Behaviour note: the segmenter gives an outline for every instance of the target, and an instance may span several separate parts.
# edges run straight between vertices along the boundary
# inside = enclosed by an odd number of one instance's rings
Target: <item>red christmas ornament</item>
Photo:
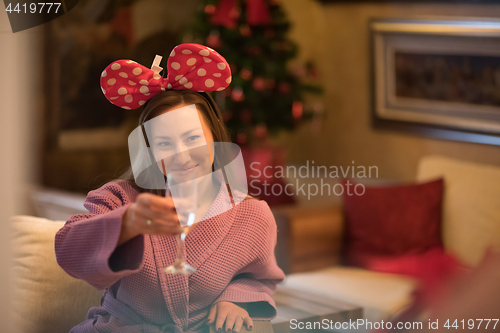
[[[241,133],[238,133],[236,137],[236,141],[237,143],[242,145],[246,143],[247,141],[247,135],[245,133],[239,132]]]
[[[274,79],[266,79],[265,84],[265,88],[270,90],[273,89],[274,89],[275,85],[276,84]]]
[[[216,49],[220,47],[222,43],[219,32],[214,30],[215,31],[210,32],[209,36],[207,37],[206,44],[210,47]]]
[[[239,102],[243,101],[244,100],[244,96],[243,89],[240,87],[235,87],[232,91],[231,97],[234,101]]]
[[[265,89],[265,82],[263,78],[261,77],[255,77],[252,83],[253,88],[258,91],[261,91]],[[226,89],[227,91],[227,88]]]
[[[292,69],[292,71],[294,76],[298,78],[302,78],[306,76],[307,72],[306,69],[301,65],[299,65]]]
[[[267,127],[264,125],[257,125],[255,128],[254,133],[257,138],[261,139],[267,136]]]
[[[280,93],[285,95],[291,92],[291,88],[290,84],[286,82],[283,82],[279,84],[278,89]]]
[[[243,25],[241,26],[240,27],[240,34],[244,37],[248,37],[252,35],[252,33],[251,29],[249,25]]]
[[[248,69],[245,68],[241,70],[239,74],[241,78],[248,81],[249,80],[252,78],[252,71]]]
[[[251,112],[247,109],[245,109],[241,111],[240,116],[241,121],[246,124],[250,123],[251,119],[252,119],[252,115]]]
[[[210,15],[214,13],[216,9],[217,8],[213,5],[209,4],[210,5],[206,5],[204,9],[206,14]]]
[[[303,112],[303,106],[302,102],[298,101],[294,101],[292,105],[292,114],[295,119],[299,119],[302,116]]]

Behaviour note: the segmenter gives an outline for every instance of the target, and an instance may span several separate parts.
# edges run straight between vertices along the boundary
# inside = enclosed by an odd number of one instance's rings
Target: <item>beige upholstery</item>
[[[437,156],[424,157],[420,162],[417,179],[421,181],[443,177],[445,181],[445,194],[444,198],[442,230],[443,234],[443,240],[446,250],[454,254],[465,264],[471,266],[477,265],[482,258],[488,246],[500,247],[500,168],[492,166],[478,164]]]
[[[282,284],[288,287],[334,298],[334,299],[361,306],[363,309],[364,318],[373,322],[387,319],[391,315],[404,306],[411,302],[411,293],[416,284],[416,280],[400,275],[374,272],[359,268],[337,266],[312,272],[290,274]]]
[[[56,261],[54,249],[54,235],[63,226],[64,222],[28,216],[13,216],[12,221],[12,245],[14,260],[14,309],[15,328],[19,328],[19,332],[34,333],[67,333],[73,327],[85,319],[87,312],[90,307],[99,305],[102,292],[98,291],[85,282],[71,277],[59,267]]]

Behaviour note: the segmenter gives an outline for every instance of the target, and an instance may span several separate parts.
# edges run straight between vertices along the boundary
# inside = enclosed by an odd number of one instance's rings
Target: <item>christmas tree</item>
[[[200,0],[201,4],[194,23],[184,37],[183,42],[193,42],[206,45],[214,49],[224,56],[230,65],[233,76],[232,84],[222,92],[216,92],[214,97],[222,111],[226,123],[235,142],[242,145],[258,141],[280,130],[290,130],[312,114],[312,110],[304,100],[304,92],[317,93],[321,91],[319,87],[304,83],[308,76],[316,76],[316,71],[310,63],[294,70],[289,68],[288,63],[297,56],[298,48],[287,36],[291,26],[278,0]]]

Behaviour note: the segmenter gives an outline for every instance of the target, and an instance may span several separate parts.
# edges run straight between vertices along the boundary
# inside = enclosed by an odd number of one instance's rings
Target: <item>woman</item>
[[[100,307],[90,308],[85,321],[73,328],[72,332],[192,332],[205,330],[213,323],[218,331],[240,331],[243,324],[251,330],[253,318],[271,319],[277,314],[271,295],[277,285],[284,277],[275,260],[276,225],[270,209],[265,202],[247,198],[222,214],[213,214],[220,206],[225,204],[226,186],[220,186],[214,194],[209,207],[199,207],[200,215],[208,218],[203,220],[186,236],[186,261],[197,270],[192,275],[171,275],[163,272],[164,267],[174,262],[176,254],[176,241],[174,236],[179,232],[179,221],[172,198],[164,196],[164,190],[143,189],[129,171],[127,179],[113,181],[89,193],[85,201],[89,213],[72,216],[56,236],[55,247],[58,264],[71,276],[85,280],[98,289],[106,289]],[[155,71],[148,78],[148,91],[142,88],[141,94],[152,94],[140,117],[140,125],[147,129],[148,121],[171,114],[195,104],[206,143],[227,141],[227,132],[218,109],[207,93],[176,88],[175,84],[186,86],[186,81],[170,72],[170,68],[179,68],[169,57],[169,89],[155,91],[153,85],[162,83]],[[213,60],[221,60],[215,51],[196,44],[181,44],[171,54],[198,54]],[[188,87],[199,88],[192,73],[204,73],[191,62],[183,76],[193,83]],[[199,165],[188,159],[178,163],[186,166],[181,172],[189,172],[191,166]],[[105,95],[123,88],[104,86]],[[134,101],[139,94],[139,88],[135,95],[127,88]],[[210,61],[196,61],[206,68]],[[154,142],[147,139],[150,149]],[[105,96],[113,102],[113,97]]]

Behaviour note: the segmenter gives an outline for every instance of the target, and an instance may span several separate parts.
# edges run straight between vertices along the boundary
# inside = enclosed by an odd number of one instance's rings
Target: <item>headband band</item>
[[[209,47],[192,43],[185,43],[175,47],[168,58],[167,65],[168,76],[164,79],[159,73],[164,69],[159,66],[162,56],[156,56],[151,69],[145,67],[131,60],[118,60],[107,66],[101,75],[100,84],[105,97],[113,104],[128,110],[139,108],[147,101],[160,92],[166,90],[191,90],[199,92],[220,91],[226,88],[231,82],[231,72],[227,61],[218,53]]]

